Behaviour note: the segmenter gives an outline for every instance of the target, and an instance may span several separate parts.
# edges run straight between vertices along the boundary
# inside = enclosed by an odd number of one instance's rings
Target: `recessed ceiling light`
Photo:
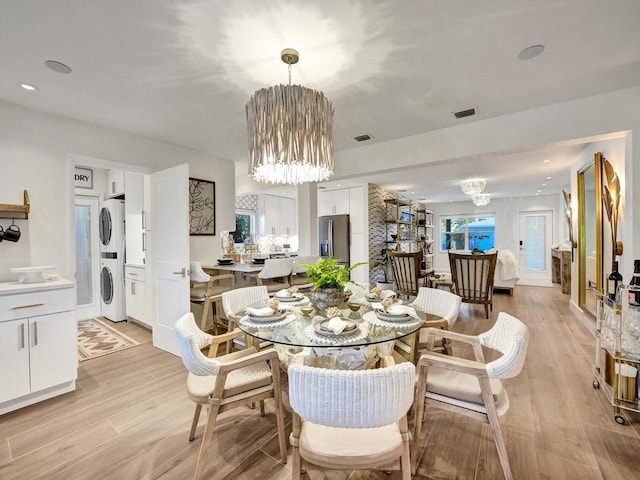
[[[552,177],[548,176],[547,178],[546,176],[546,180],[551,180]]]
[[[50,69],[56,72],[64,74],[68,74],[72,72],[72,69],[68,66],[60,62],[52,60],[47,60],[46,62],[45,60],[45,65]]]
[[[542,191],[539,189],[538,188],[537,193],[540,193]]]
[[[528,60],[533,58],[541,54],[544,50],[544,46],[540,45],[533,45],[526,48],[519,53],[518,57],[522,60]]]
[[[542,183],[541,186],[544,187],[548,184],[545,183]]]
[[[341,184],[337,184],[338,188],[339,187],[343,186]]]
[[[411,194],[415,194],[416,193],[412,191]]]
[[[551,161],[548,159],[544,160],[543,159],[543,163],[548,163]]]
[[[286,195],[286,192],[282,192],[282,195]]]
[[[19,84],[21,88],[22,88],[29,91],[36,91],[37,89],[38,88],[34,85],[27,83],[22,82]]]

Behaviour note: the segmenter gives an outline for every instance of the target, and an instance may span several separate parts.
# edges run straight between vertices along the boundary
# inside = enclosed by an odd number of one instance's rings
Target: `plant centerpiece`
[[[345,293],[344,288],[347,283],[356,283],[350,280],[349,273],[355,268],[368,262],[359,262],[349,267],[339,264],[340,259],[332,258],[321,258],[314,264],[303,264],[307,269],[307,277],[314,283],[310,297],[313,304],[318,310],[324,310],[330,307],[339,307],[345,300]]]

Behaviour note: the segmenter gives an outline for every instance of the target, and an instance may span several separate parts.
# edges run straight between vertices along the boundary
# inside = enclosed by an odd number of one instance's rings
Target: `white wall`
[[[190,164],[190,176],[216,181],[216,231],[235,229],[234,204],[235,191],[233,163],[215,158],[207,154],[120,131],[108,129],[6,103],[0,102],[0,203],[21,204],[24,189],[28,190],[31,201],[31,212],[29,220],[17,220],[23,232],[19,243],[1,242],[0,247],[0,282],[15,279],[7,270],[12,267],[35,265],[59,265],[58,274],[73,280],[74,257],[72,168],[69,153],[97,159],[142,166],[150,170],[158,170],[185,163]],[[212,261],[217,258],[219,243],[217,237],[191,237],[191,257],[199,260]],[[0,219],[0,225],[6,228],[11,220]]]
[[[436,271],[449,271],[448,254],[440,250],[440,216],[471,214],[491,213],[495,215],[495,247],[499,249],[510,249],[517,258],[519,251],[519,211],[549,210],[553,211],[553,238],[552,243],[560,243],[563,239],[563,232],[558,226],[558,195],[541,195],[539,196],[518,197],[502,199],[493,199],[489,205],[481,207],[474,206],[471,201],[433,204],[426,205],[427,209],[434,211],[434,222],[436,226],[434,233],[436,243],[434,247],[434,267]]]

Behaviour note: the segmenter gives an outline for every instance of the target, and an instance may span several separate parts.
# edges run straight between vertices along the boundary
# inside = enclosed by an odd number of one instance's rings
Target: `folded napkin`
[[[254,308],[250,307],[246,307],[246,313],[249,315],[257,317],[261,317],[265,316],[274,315],[274,310],[270,307]]]
[[[389,305],[387,308],[387,315],[408,315],[414,318],[420,318],[413,307],[409,305]],[[383,313],[384,309],[381,303],[379,303],[373,308],[378,311]]]
[[[397,296],[396,292],[392,290],[385,290],[381,292],[380,298],[383,299],[389,297],[396,298]]]
[[[280,289],[282,290],[277,291],[275,295],[277,297],[286,298],[291,297],[293,296],[291,292],[289,290],[285,289]]]
[[[348,322],[343,321],[340,317],[332,317],[327,324],[327,327],[333,331],[333,333],[338,334],[342,333],[343,330],[347,327],[348,323]]]

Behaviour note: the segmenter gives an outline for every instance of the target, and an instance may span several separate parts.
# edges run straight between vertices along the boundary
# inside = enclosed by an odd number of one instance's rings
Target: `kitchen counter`
[[[44,282],[34,283],[20,283],[16,281],[10,282],[0,283],[0,295],[10,295],[20,293],[36,292],[70,287],[74,286],[74,282],[64,279],[59,279],[55,280],[49,280]]]

